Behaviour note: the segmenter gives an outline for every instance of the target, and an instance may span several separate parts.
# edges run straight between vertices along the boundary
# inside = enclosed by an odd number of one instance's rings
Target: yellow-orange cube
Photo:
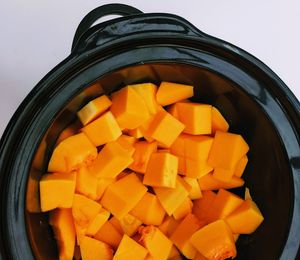
[[[201,178],[201,177],[206,175],[212,171],[213,169],[212,167],[205,162],[196,160],[188,159],[185,160],[186,166],[186,170],[185,175],[192,178]]]
[[[131,156],[133,155],[135,151],[134,144],[136,143],[137,139],[135,137],[123,134],[116,140],[125,150],[129,151],[128,152]]]
[[[185,151],[185,157],[189,159],[205,162],[207,161],[210,150],[213,142],[213,138],[208,136],[197,136],[185,135],[185,143],[184,147]]]
[[[110,221],[106,221],[98,231],[95,235],[94,238],[105,243],[109,245],[113,248],[116,249],[119,245],[122,238],[122,236],[112,224]]]
[[[86,135],[95,146],[99,146],[109,142],[114,141],[119,137],[120,137],[122,133],[120,128],[115,118],[112,113],[109,111],[104,114],[94,121],[85,126],[81,129],[84,134],[86,134]]]
[[[84,236],[80,244],[80,249],[82,260],[92,260],[96,259],[107,260],[111,260],[113,256],[113,250],[107,244],[87,236]]]
[[[229,128],[229,124],[220,112],[216,107],[212,107],[212,133],[215,133],[217,131],[227,132]]]
[[[208,213],[210,208],[213,203],[214,200],[217,194],[212,191],[208,190],[209,191],[203,191],[202,194],[202,198],[194,200],[193,203],[193,207],[192,212],[199,220],[203,221],[207,221],[208,219]]]
[[[98,181],[94,174],[90,172],[89,168],[85,166],[83,166],[77,171],[76,178],[76,193],[82,194],[89,198],[94,199],[96,199],[97,195],[97,181]]]
[[[234,175],[237,177],[241,177],[243,174],[248,162],[248,158],[247,155],[246,155],[242,157],[238,162],[236,166],[234,171]]]
[[[147,169],[146,170],[143,181],[143,184],[148,185],[155,187],[160,187],[175,188],[176,184],[176,178],[178,170],[178,158],[175,156],[169,153],[153,153],[150,158]]]
[[[176,220],[178,220],[183,218],[187,215],[192,212],[193,203],[189,197],[186,197],[182,204],[174,211],[173,216]]]
[[[109,186],[106,190],[101,200],[101,204],[115,216],[120,219],[125,216],[128,212],[132,210],[147,192],[147,188],[143,185],[139,178],[133,173],[127,175]]]
[[[183,180],[188,184],[191,186],[191,191],[189,193],[189,198],[193,200],[198,199],[202,197],[202,193],[197,179],[195,178],[187,177],[183,177]]]
[[[104,224],[109,218],[110,217],[110,213],[106,210],[105,209],[101,209],[100,211],[90,223],[86,231],[86,235],[90,236],[94,236],[98,231]]]

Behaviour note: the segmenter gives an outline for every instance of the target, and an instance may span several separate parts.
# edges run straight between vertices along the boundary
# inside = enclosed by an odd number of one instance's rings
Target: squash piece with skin
[[[163,106],[169,105],[174,103],[191,97],[194,95],[193,86],[187,85],[168,82],[161,82],[161,83],[156,94],[156,97],[157,103]]]
[[[93,174],[98,178],[114,178],[131,164],[133,160],[128,151],[121,146],[117,141],[107,143],[99,153],[93,164],[91,165],[90,169]]]
[[[49,222],[53,229],[57,243],[59,251],[59,259],[62,260],[72,260],[74,252],[75,240],[75,229],[71,209],[55,209],[54,211],[50,212]]]
[[[122,129],[134,129],[138,127],[148,119],[150,115],[147,106],[145,102],[135,90],[128,86],[112,94],[112,102],[111,111],[115,117],[118,123]]]
[[[150,159],[151,155],[157,151],[157,142],[154,142],[156,141],[150,143],[146,141],[140,141],[136,143],[135,142],[134,147],[135,151],[133,155],[133,163],[128,167],[133,171],[141,173],[145,173]]]
[[[131,173],[122,178],[109,186],[106,190],[101,200],[101,204],[115,216],[120,219],[123,217],[133,209],[147,192],[147,188],[143,185],[139,178],[133,173]]]
[[[212,132],[213,134],[217,131],[227,132],[229,128],[229,124],[220,112],[216,107],[212,107]]]
[[[113,260],[126,260],[131,259],[140,260],[144,260],[148,253],[147,249],[146,249],[127,235],[125,234],[122,238],[122,239],[115,254],[113,258]]]
[[[153,187],[160,187],[175,188],[176,184],[176,180],[178,169],[178,158],[170,153],[152,153],[143,180],[143,184],[152,186]]]
[[[111,100],[105,95],[100,96],[92,100],[88,103],[82,108],[77,112],[77,114],[79,118],[83,125],[86,125],[94,120],[98,117],[109,108],[112,104]]]
[[[92,122],[88,124],[81,129],[84,134],[88,137],[95,146],[99,146],[104,144],[108,142],[114,141],[119,137],[120,137],[122,133],[120,128],[115,118],[112,113],[109,111],[104,114]]]
[[[80,247],[81,254],[82,260],[92,260],[96,259],[107,260],[111,260],[113,257],[113,251],[110,246],[105,243],[104,243],[93,238],[87,237],[89,236],[84,236],[81,242]]]
[[[83,164],[90,164],[97,156],[97,149],[86,136],[84,133],[80,133],[69,137],[65,139],[56,146],[51,156],[48,166],[48,172],[58,172],[62,173],[66,172],[70,172],[79,168]]]
[[[222,220],[218,220],[203,227],[197,231],[191,236],[190,241],[193,246],[205,257],[209,259],[221,259],[234,258],[236,255],[236,249],[235,244],[232,233],[228,225]]]
[[[195,258],[197,251],[195,247],[189,242],[190,238],[195,232],[206,224],[205,222],[199,220],[196,216],[192,214],[188,214],[180,223],[177,227],[173,233],[170,238],[173,243],[177,246],[184,256],[188,258],[188,259],[192,259]]]
[[[140,242],[148,251],[151,256],[155,259],[167,259],[170,253],[172,247],[172,243],[157,227],[150,225],[152,226],[140,227],[139,232],[140,236],[141,234]]]
[[[43,212],[51,210],[57,208],[70,208],[72,207],[74,192],[75,194],[76,177],[76,173],[52,173],[43,175],[39,183],[41,212]]]
[[[151,193],[147,192],[134,208],[132,209],[130,213],[137,218],[147,225],[160,225],[163,221],[165,215],[165,211],[157,198],[157,196]]]

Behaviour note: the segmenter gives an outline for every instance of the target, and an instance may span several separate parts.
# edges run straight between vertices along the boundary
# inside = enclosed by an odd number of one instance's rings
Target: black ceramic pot
[[[221,110],[230,124],[230,131],[242,134],[250,146],[249,161],[244,178],[265,218],[263,223],[256,232],[248,236],[241,236],[238,241],[238,259],[288,260],[297,258],[300,238],[300,105],[296,98],[278,76],[259,60],[237,47],[201,32],[183,18],[171,14],[159,13],[142,14],[138,9],[123,5],[107,5],[95,9],[85,17],[79,26],[74,39],[71,55],[63,61],[45,76],[26,98],[13,116],[1,140],[0,153],[1,226],[0,233],[1,256],[5,259],[55,259],[57,255],[56,244],[45,213],[40,213],[39,208],[38,181],[41,175],[45,171],[50,152],[60,131],[75,119],[77,110],[90,99],[103,93],[108,94],[130,83],[170,81],[190,84],[195,86],[195,101],[212,103]],[[90,27],[97,19],[108,14],[120,14],[124,16]],[[239,188],[236,192],[243,192]]]

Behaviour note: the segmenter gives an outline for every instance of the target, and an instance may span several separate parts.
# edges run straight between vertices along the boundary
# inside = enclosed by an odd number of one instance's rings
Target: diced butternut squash
[[[237,163],[248,151],[249,147],[241,135],[236,134],[217,131],[211,148],[208,160],[209,165],[215,168],[229,169],[234,169]]]
[[[133,88],[141,97],[144,101],[147,107],[150,114],[154,114],[156,113],[158,109],[158,105],[156,101],[156,98],[157,86],[151,83],[141,83],[143,84],[139,84],[129,85],[129,87]]]
[[[76,178],[76,193],[82,194],[89,198],[94,199],[97,197],[97,179],[94,174],[91,173],[88,167],[84,166],[83,166],[77,171]]]
[[[186,158],[194,160],[206,162],[213,142],[213,138],[208,136],[187,136],[186,134],[185,141],[185,147],[184,145],[185,150],[185,154]]]
[[[178,160],[178,173],[182,175],[186,175],[186,160],[185,158],[181,156],[177,156]]]
[[[159,110],[155,115],[147,131],[148,135],[166,147],[170,147],[172,144],[184,129],[185,127],[181,122],[174,117],[170,115],[170,114],[163,110]]]
[[[173,216],[176,220],[179,220],[183,218],[187,215],[191,213],[192,211],[193,204],[190,198],[188,197],[186,197],[182,204],[174,211]]]
[[[184,256],[188,258],[188,259],[192,259],[195,258],[197,251],[195,247],[189,241],[191,236],[199,229],[205,225],[205,222],[201,222],[196,216],[192,214],[188,214],[180,223],[177,227],[173,233],[170,238],[173,243],[177,246]]]
[[[161,82],[161,83],[158,89],[156,96],[157,103],[163,106],[169,105],[182,100],[192,97],[194,93],[193,88],[193,86],[187,85],[168,82]]]
[[[134,144],[136,143],[137,139],[135,137],[123,134],[116,140],[124,149],[128,151],[129,155],[132,156],[134,154],[135,150]]]
[[[150,225],[152,226],[140,227],[139,232],[141,235],[140,242],[148,251],[151,256],[155,259],[167,259],[170,253],[172,247],[172,243],[157,227]]]
[[[165,210],[164,210],[156,196],[156,195],[147,192],[130,213],[137,218],[142,221],[143,224],[150,225],[160,225],[162,222],[164,218],[165,214]]]
[[[183,177],[183,180],[192,187],[191,188],[191,189],[189,193],[189,198],[193,200],[198,199],[202,197],[202,193],[197,179],[189,177]]]
[[[176,229],[179,224],[180,224],[180,220],[175,220],[173,216],[166,216],[162,224],[157,227],[168,237],[170,237]]]
[[[169,153],[152,153],[152,154],[149,161],[147,169],[144,176],[143,182],[145,185],[149,185],[153,187],[160,187],[175,188],[176,184],[176,180],[178,169],[178,158],[175,156]]]
[[[147,192],[147,188],[143,185],[139,178],[133,173],[131,173],[119,180],[109,186],[106,190],[101,200],[101,204],[115,216],[120,219],[126,215],[130,211],[134,208]]]
[[[150,115],[147,106],[145,102],[137,92],[132,88],[127,86],[116,92],[112,94],[112,102],[111,111],[114,115],[118,123],[122,129],[134,129],[138,127],[149,118]]]
[[[105,191],[109,185],[116,181],[116,179],[108,178],[99,178],[97,181],[97,192],[95,200],[100,200],[102,197]]]
[[[145,137],[144,136],[142,130],[139,128],[141,127],[137,128],[136,128],[129,130],[125,131],[129,134],[128,135],[137,139]]]
[[[90,236],[94,236],[98,231],[104,224],[109,218],[110,217],[110,213],[106,210],[105,209],[101,209],[99,213],[96,216],[90,223],[86,231],[86,235]]]
[[[247,200],[247,199],[252,200],[252,196],[251,196],[249,188],[246,187],[245,190],[244,199]]]
[[[50,213],[49,222],[53,229],[57,243],[59,251],[59,259],[62,260],[72,260],[74,252],[75,240],[75,229],[71,209],[56,209]]]
[[[248,162],[248,158],[246,155],[242,157],[238,162],[236,166],[234,171],[234,175],[237,177],[241,177],[243,174]]]
[[[99,153],[95,161],[91,166],[91,172],[98,178],[114,178],[131,164],[134,161],[130,155],[118,142],[114,141],[114,142],[107,143]]]
[[[186,164],[186,171],[185,175],[192,178],[201,178],[201,177],[206,175],[209,173],[213,170],[213,168],[205,162],[196,160],[188,159],[185,160]]]
[[[264,219],[259,209],[255,203],[251,200],[247,199],[249,200],[244,201],[238,208],[225,218],[226,223],[228,224],[233,233],[244,234],[250,234],[254,232],[262,222]]]
[[[78,121],[76,121],[64,129],[59,135],[56,141],[56,146],[64,140],[78,133],[81,123]]]
[[[222,220],[218,220],[207,225],[203,227],[192,235],[190,239],[191,244],[205,257],[209,259],[221,259],[234,258],[236,255],[236,249],[234,241],[233,236],[230,229],[226,223]]]
[[[207,104],[191,103],[178,103],[177,106],[179,116],[179,120],[185,125],[185,130],[184,128],[183,132],[188,134],[197,135],[201,134],[203,135],[207,134],[211,134],[212,122],[212,106]]]
[[[80,133],[67,138],[60,143],[55,148],[51,156],[48,166],[48,172],[70,172],[77,169],[83,164],[88,164],[96,158],[97,154],[97,149],[83,133]]]
[[[194,200],[193,203],[193,207],[192,212],[199,220],[203,220],[207,221],[208,215],[209,210],[216,196],[216,195],[213,191],[207,190],[209,191],[203,191],[202,194],[202,198]]]
[[[165,210],[169,216],[173,214],[176,209],[183,203],[186,198],[187,196],[188,198],[189,191],[187,191],[183,184],[177,179],[181,178],[178,176],[176,181],[176,185],[175,188],[153,187],[154,191],[156,195],[162,206]]]
[[[133,155],[133,163],[128,167],[133,171],[141,173],[145,173],[148,165],[148,163],[152,154],[157,151],[157,142],[154,142],[156,141],[150,143],[146,141],[140,141],[136,143],[135,142],[134,147],[135,151]]]
[[[195,260],[208,260],[208,259],[198,252],[197,253],[194,259]]]
[[[110,221],[106,221],[103,225],[98,231],[95,235],[94,238],[105,243],[109,245],[114,249],[116,249],[120,243],[122,236],[112,224]]]
[[[106,260],[111,260],[113,257],[113,250],[107,244],[92,238],[85,236],[82,240],[80,246],[80,248],[82,260],[93,260],[97,259]]]
[[[212,173],[209,173],[199,179],[199,184],[202,191],[205,190],[216,190],[221,188],[228,189],[240,187],[244,185],[244,180],[235,176],[234,176],[227,182],[223,182],[218,180],[214,178]]]
[[[119,219],[119,224],[123,232],[122,233],[127,235],[130,236],[134,235],[137,231],[140,226],[141,226],[142,222],[142,221],[138,219],[134,216],[131,214],[126,214],[123,218]]]
[[[78,116],[83,125],[86,125],[94,120],[98,117],[109,108],[112,104],[111,100],[105,95],[104,95],[92,100],[88,103],[80,110],[77,113]]]
[[[224,182],[228,182],[233,178],[234,174],[234,169],[226,169],[218,168],[214,168],[214,170],[212,174],[213,178],[219,181]]]
[[[215,198],[212,203],[208,212],[208,218],[209,222],[213,222],[219,219],[223,219],[231,213],[243,203],[243,199],[232,193],[223,189],[220,189],[215,197]]]
[[[119,220],[114,216],[110,218],[109,221],[120,234],[123,235],[124,233],[124,231],[121,225]]]
[[[148,253],[147,249],[146,249],[131,238],[125,234],[122,239],[116,252],[114,256],[113,260],[126,260],[131,259],[140,260],[144,260],[146,256]]]
[[[74,192],[75,194],[76,179],[76,175],[73,173],[52,173],[43,175],[39,183],[40,195],[40,203],[42,212],[48,211],[57,208],[70,208],[72,207]]]
[[[179,119],[179,114],[177,106],[177,103],[174,103],[174,104],[170,106],[167,108],[167,112],[169,113],[174,117],[178,119]]]
[[[227,132],[229,128],[229,124],[220,112],[216,107],[212,107],[212,133],[215,133],[217,131]]]
[[[185,157],[186,155],[185,153],[186,149],[185,144],[186,146],[186,139],[190,137],[186,134],[180,134],[175,140],[171,146],[170,148],[171,152],[172,153],[177,156],[180,156]]]
[[[95,146],[99,146],[105,144],[105,143],[117,140],[121,135],[122,133],[120,128],[115,118],[112,113],[109,111],[104,114],[94,121],[85,126],[81,129],[84,134],[88,137]]]
[[[168,257],[168,259],[179,260],[179,259],[181,260],[183,259],[180,253],[180,252],[177,248],[177,247],[173,245],[171,249],[170,253]]]
[[[240,234],[233,234],[234,241],[237,242],[238,238],[239,238]]]

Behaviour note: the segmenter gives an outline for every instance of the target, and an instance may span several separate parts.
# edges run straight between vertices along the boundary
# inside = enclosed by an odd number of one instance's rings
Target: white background
[[[81,19],[92,9],[106,3],[113,3],[109,1],[81,0],[0,0],[0,137],[16,108],[34,86],[48,71],[65,58],[70,52],[73,35]],[[263,61],[275,71],[292,90],[300,100],[300,0],[294,0],[192,0],[141,0],[129,1],[120,0],[116,2],[130,4],[145,12],[167,12],[177,14],[187,19],[204,32],[228,41],[246,50]]]

